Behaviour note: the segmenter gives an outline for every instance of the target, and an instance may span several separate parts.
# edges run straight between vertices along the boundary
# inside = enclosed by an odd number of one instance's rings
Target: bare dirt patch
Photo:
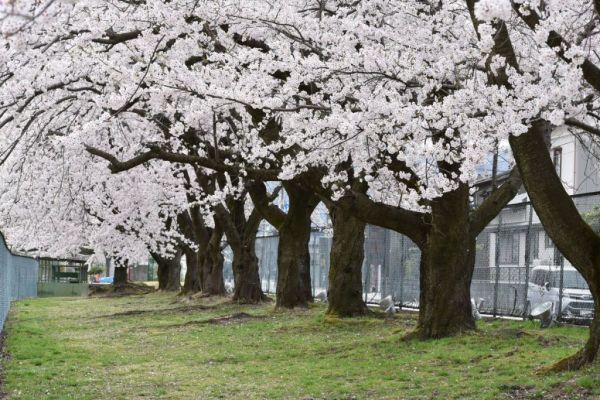
[[[139,283],[127,283],[127,284],[116,287],[112,285],[101,286],[95,285],[90,286],[90,290],[89,297],[108,298],[122,297],[129,296],[142,295],[154,292],[157,290],[152,286]]]
[[[586,400],[597,399],[597,398],[590,389],[584,388],[578,385],[575,380],[570,380],[553,386],[548,390],[546,390],[542,393],[532,385],[503,385],[501,389],[505,390],[504,397],[505,399],[528,400]]]
[[[184,323],[178,324],[174,324],[161,327],[164,328],[176,328],[189,326],[194,325],[228,325],[245,323],[254,320],[261,320],[267,318],[264,316],[258,316],[249,314],[244,312],[240,312],[220,317],[211,318],[207,320],[193,321],[189,321]]]
[[[173,308],[162,309],[154,310],[131,310],[95,317],[93,318],[114,318],[134,316],[143,315],[161,315],[177,313],[189,313],[197,311],[213,310],[217,308],[217,305],[189,305]]]

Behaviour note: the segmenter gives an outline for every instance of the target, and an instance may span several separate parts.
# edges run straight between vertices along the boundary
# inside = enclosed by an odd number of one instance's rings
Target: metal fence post
[[[400,257],[399,286],[400,284],[399,291],[399,308],[402,309],[403,303],[404,286],[405,270],[406,255],[405,236],[401,234],[400,247]]]
[[[495,245],[495,273],[496,271],[495,278],[494,288],[493,305],[493,317],[495,318],[497,315],[498,292],[499,288],[500,268],[500,235],[502,220],[502,215],[501,212],[498,216],[498,224],[496,232]]]
[[[560,258],[560,271],[559,292],[559,300],[557,314],[557,320],[560,320],[562,315],[562,301],[563,297],[564,281],[564,257],[561,253]]]
[[[389,294],[390,290],[391,282],[389,263],[391,246],[390,247],[389,233],[389,229],[384,229],[383,232],[384,236],[383,241],[382,257],[383,256],[381,267],[381,280],[380,284],[381,292],[380,298],[382,299]]]
[[[311,275],[311,289],[313,299],[315,294],[315,283],[316,285],[315,276],[316,262],[315,257],[316,259],[315,239],[316,239],[313,232],[311,232],[309,241],[309,267]],[[312,245],[310,242],[312,240]]]
[[[523,315],[524,320],[528,317],[527,313],[529,285],[529,272],[531,259],[531,230],[533,211],[533,207],[531,203],[529,203],[529,215],[528,224],[526,232],[525,253],[525,281],[524,292]]]

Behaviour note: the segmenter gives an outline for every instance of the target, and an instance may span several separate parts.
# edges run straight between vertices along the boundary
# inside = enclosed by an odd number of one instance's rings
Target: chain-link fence
[[[0,235],[0,331],[1,331],[12,301],[28,297],[35,297],[37,293],[38,267],[38,261],[32,258],[14,255],[9,251],[1,234]]]
[[[593,300],[583,278],[558,251],[545,231],[525,194],[521,194],[490,223],[477,239],[475,268],[471,288],[471,295],[481,312],[495,315],[526,316],[531,309],[542,303],[551,302],[555,314],[564,320],[589,320],[593,315]],[[366,302],[377,302],[390,294],[399,306],[419,308],[419,274],[420,250],[409,238],[393,231],[374,226],[367,226],[363,267],[363,291]],[[310,242],[312,290],[315,295],[327,290],[331,236],[322,232],[313,232]],[[277,248],[278,238],[274,236],[258,237],[256,248],[260,263],[260,273],[264,291],[275,293],[277,277]],[[600,231],[600,193],[573,196],[573,200],[581,213],[593,228]]]

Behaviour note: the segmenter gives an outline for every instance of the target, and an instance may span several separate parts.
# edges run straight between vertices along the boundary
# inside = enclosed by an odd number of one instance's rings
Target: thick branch
[[[242,239],[229,212],[222,204],[219,204],[214,207],[214,211],[216,215],[221,221],[228,241],[232,248],[240,247]]]
[[[160,149],[152,149],[125,161],[121,161],[113,155],[107,152],[91,146],[86,145],[85,148],[91,154],[102,158],[110,162],[109,167],[112,173],[118,173],[132,169],[147,162],[155,159],[184,164],[190,164],[210,169],[219,172],[225,172],[238,175],[243,169],[250,178],[261,180],[278,180],[279,170],[266,170],[250,168],[246,169],[237,165],[230,165],[223,162],[199,156],[168,152]]]
[[[420,212],[410,211],[400,208],[373,201],[366,194],[356,191],[352,191],[337,201],[337,205],[351,212],[358,218],[367,223],[391,229],[407,236],[420,247],[425,243],[428,226],[426,222],[426,215]]]
[[[114,45],[138,38],[141,34],[141,30],[136,30],[128,32],[123,32],[119,33],[109,30],[103,38],[92,39],[92,42],[109,45]]]
[[[511,172],[507,181],[497,189],[475,210],[470,214],[470,229],[473,234],[479,234],[499,213],[514,197],[517,194],[523,183],[517,167],[514,167]]]
[[[582,122],[573,118],[569,118],[564,121],[567,126],[571,126],[576,127],[596,136],[600,137],[600,129]]]
[[[264,218],[272,225],[276,228],[278,228],[285,222],[286,214],[276,206],[270,203],[264,182],[255,182],[248,185],[248,189],[255,207],[257,208]]]

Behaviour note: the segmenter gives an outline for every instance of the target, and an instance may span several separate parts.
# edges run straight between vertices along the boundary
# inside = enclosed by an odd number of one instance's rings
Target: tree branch
[[[249,177],[253,179],[269,181],[277,181],[280,171],[271,169],[258,169],[250,168],[246,169],[237,165],[226,164],[222,161],[217,161],[209,158],[186,154],[174,153],[154,148],[125,161],[121,161],[113,155],[105,151],[91,146],[85,145],[85,149],[91,154],[97,156],[106,160],[110,163],[109,167],[112,173],[118,173],[132,169],[147,162],[155,159],[184,164],[189,164],[211,169],[218,172],[226,172],[232,174],[239,175],[241,171],[245,171]]]
[[[582,122],[573,118],[569,118],[564,121],[567,126],[571,126],[576,127],[596,136],[600,137],[600,129]]]
[[[495,190],[491,194],[477,209],[471,212],[470,218],[470,229],[473,234],[477,235],[487,226],[514,197],[517,194],[523,183],[517,167],[513,167],[508,179],[505,183]]]
[[[372,200],[364,193],[354,190],[349,193],[337,201],[336,205],[346,209],[365,222],[371,224],[394,230],[407,236],[421,248],[425,243],[428,229],[428,225],[426,222],[426,215],[419,212],[411,211],[377,202]]]
[[[277,229],[285,222],[286,214],[278,207],[270,203],[265,184],[262,182],[253,182],[248,184],[248,190],[251,196],[254,205],[266,220]]]

